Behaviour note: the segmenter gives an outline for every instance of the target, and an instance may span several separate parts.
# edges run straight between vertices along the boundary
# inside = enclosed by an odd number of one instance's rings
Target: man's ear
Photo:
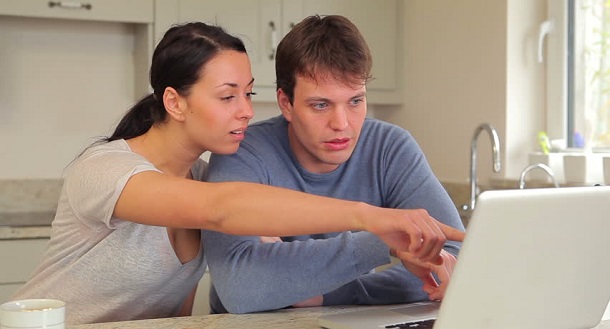
[[[178,121],[184,121],[184,113],[187,108],[186,102],[174,88],[170,87],[166,87],[164,91],[163,98],[163,103],[168,114]]]
[[[292,109],[293,107],[291,103],[287,94],[280,88],[279,88],[276,93],[277,101],[279,107],[283,115],[288,122],[292,121],[291,120]]]

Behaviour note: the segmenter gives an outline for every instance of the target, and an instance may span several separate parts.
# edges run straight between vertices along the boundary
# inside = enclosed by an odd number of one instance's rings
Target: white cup
[[[27,299],[8,302],[0,305],[0,329],[64,329],[65,309],[65,303],[61,301],[52,299]]]

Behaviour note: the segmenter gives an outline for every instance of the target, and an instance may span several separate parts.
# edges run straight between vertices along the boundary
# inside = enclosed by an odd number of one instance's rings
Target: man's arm
[[[456,208],[446,191],[434,175],[416,141],[406,131],[393,129],[389,133],[386,140],[371,136],[360,137],[367,139],[373,149],[382,150],[378,168],[375,174],[383,176],[383,194],[386,207],[407,209],[422,208],[427,210],[431,216],[447,225],[463,230],[465,230]],[[422,289],[422,281],[399,264],[384,272],[367,274],[335,290],[324,295],[324,305],[402,303],[429,299],[427,295]],[[457,257],[461,243],[449,241],[445,244],[444,250]]]
[[[333,238],[301,241],[264,243],[257,237],[243,237],[223,234],[206,230],[203,237],[206,256],[215,289],[225,308],[232,313],[246,313],[283,308],[335,289],[353,280],[379,266],[389,263],[390,259],[387,247],[375,236],[367,232],[345,232]]]
[[[323,306],[338,305],[374,305],[383,304],[406,303],[429,300],[428,294],[422,290],[422,281],[399,263],[384,271],[365,274],[341,287],[323,295]],[[453,246],[449,244],[445,248],[446,251],[455,256],[458,250]]]

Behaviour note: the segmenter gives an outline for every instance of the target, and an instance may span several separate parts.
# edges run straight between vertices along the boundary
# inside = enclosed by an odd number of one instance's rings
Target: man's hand
[[[464,237],[464,232],[444,224],[431,217],[425,209],[383,209],[384,213],[379,215],[382,217],[374,217],[366,221],[365,226],[366,230],[377,235],[392,249],[404,252],[409,252],[411,257],[424,263],[430,262],[435,265],[440,265],[444,262],[440,254],[446,240],[459,241],[463,241]]]
[[[308,307],[312,307],[323,306],[323,295],[319,295],[321,296],[316,296],[308,299],[304,301],[292,305],[292,307],[297,308]]]
[[[282,242],[281,238],[277,237],[272,237],[260,236],[260,241],[263,243],[267,243]]]
[[[443,261],[441,265],[436,265],[429,262],[425,263],[412,256],[409,252],[397,251],[390,251],[393,255],[400,259],[404,267],[420,279],[423,283],[423,289],[429,296],[430,300],[442,300],[448,285],[457,260],[453,255],[443,250],[439,253]],[[441,283],[439,284],[432,274],[436,274]]]

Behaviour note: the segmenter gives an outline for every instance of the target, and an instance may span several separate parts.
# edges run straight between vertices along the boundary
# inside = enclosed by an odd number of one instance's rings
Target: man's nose
[[[337,130],[343,130],[347,128],[348,126],[348,119],[347,110],[341,107],[337,107],[331,112],[330,125],[332,129]]]

